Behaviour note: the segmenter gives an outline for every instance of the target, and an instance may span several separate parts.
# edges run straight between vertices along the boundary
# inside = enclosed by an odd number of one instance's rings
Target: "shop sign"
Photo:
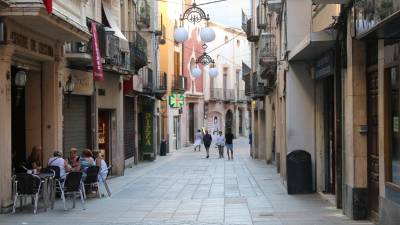
[[[152,112],[145,112],[143,113],[142,114],[143,129],[142,136],[142,152],[145,153],[153,153],[153,116]]]
[[[315,79],[321,79],[323,78],[334,74],[334,59],[333,61],[334,56],[333,51],[329,51],[321,56],[318,60],[316,60],[314,64],[315,74]]]
[[[77,70],[67,70],[64,74],[64,79],[65,83],[68,79],[70,75],[75,85],[72,94],[83,95],[92,95],[93,93],[93,80],[91,75],[90,72],[88,72]]]
[[[176,93],[172,94],[169,98],[169,104],[171,108],[182,108],[184,105],[184,95],[182,94],[177,94]]]
[[[357,36],[359,37],[377,28],[379,24],[396,13],[396,12],[400,11],[400,5],[398,0],[355,0],[355,27]],[[392,31],[389,32],[392,34]]]
[[[103,81],[104,79],[103,68],[101,58],[99,42],[97,30],[97,25],[94,21],[91,23],[92,41],[92,58],[93,74],[93,78],[94,80]]]

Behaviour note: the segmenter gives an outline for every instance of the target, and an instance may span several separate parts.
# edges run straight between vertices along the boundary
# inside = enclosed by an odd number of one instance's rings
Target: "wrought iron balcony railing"
[[[137,71],[148,64],[147,51],[147,42],[138,32],[134,31],[124,31],[123,33],[128,40],[129,41],[130,55],[130,60],[131,70]]]
[[[233,89],[224,89],[224,99],[222,100],[227,101],[234,101],[235,99],[235,90]]]
[[[153,92],[161,96],[158,97],[162,97],[166,93],[167,89],[167,74],[164,72],[160,71],[159,70],[158,75],[155,80],[154,90],[155,91]]]
[[[114,31],[107,31],[105,26],[101,24],[97,24],[97,30],[98,38],[99,42],[100,54],[103,60],[103,64],[105,65],[105,70],[109,69],[113,70],[117,69],[120,73],[122,69],[123,70],[129,70],[129,61],[128,63],[129,53],[127,52],[122,52],[120,48],[120,41],[118,37],[114,35]],[[73,42],[65,44],[65,49],[66,57],[70,66],[79,68],[84,69],[91,69],[92,67],[91,63],[92,47],[92,40],[90,40],[89,43],[79,42]]]
[[[153,70],[149,68],[143,68],[141,69],[142,73],[142,79],[143,85],[142,87],[144,92],[151,93],[153,92],[154,87],[154,83]]]
[[[250,97],[251,95],[251,74],[249,71],[249,73],[243,74],[243,77],[242,75],[244,82],[245,80],[245,89],[244,91],[245,95]]]
[[[252,18],[247,20],[247,26],[246,30],[247,38],[249,42],[258,42],[259,38],[259,34],[256,31],[254,24],[254,20]]]
[[[186,91],[187,87],[187,78],[185,76],[179,75],[174,75],[172,81],[172,91],[179,93],[184,93]]]
[[[136,23],[139,28],[148,28],[150,27],[151,15],[150,10],[150,6],[147,0],[138,0],[137,3],[136,7],[137,7],[136,19]]]
[[[258,53],[259,59],[260,71],[260,77],[264,79],[270,79],[276,76],[277,70],[276,44],[275,40],[275,36],[271,28],[270,31],[271,32],[263,33],[262,32],[259,43],[261,47],[259,49],[259,55]]]
[[[243,102],[248,101],[248,97],[246,95],[245,90],[239,90],[237,93],[237,97],[236,101],[239,102]]]
[[[210,88],[210,100],[216,101],[218,100],[222,100],[224,99],[224,95],[223,90],[222,88]]]

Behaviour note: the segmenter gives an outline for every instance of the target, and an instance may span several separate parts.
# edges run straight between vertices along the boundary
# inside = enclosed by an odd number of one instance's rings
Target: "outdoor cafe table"
[[[47,208],[51,207],[52,210],[54,204],[53,204],[55,200],[55,183],[53,179],[53,173],[40,173],[36,175],[41,178],[43,181],[43,197],[45,205],[45,211],[47,211]]]

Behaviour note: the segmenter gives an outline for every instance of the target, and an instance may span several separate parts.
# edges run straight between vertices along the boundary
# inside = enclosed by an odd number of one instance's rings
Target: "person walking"
[[[224,150],[225,142],[225,138],[222,134],[222,131],[219,131],[219,135],[217,137],[217,145],[219,152],[219,158],[224,158]]]
[[[225,135],[225,138],[227,150],[228,160],[233,160],[233,142],[234,136],[231,131],[229,128]]]
[[[194,150],[195,152],[198,146],[199,150],[200,151],[201,151],[201,147],[203,136],[200,129],[198,129],[196,134],[195,135],[195,141],[194,146],[195,146]]]
[[[206,158],[209,158],[209,152],[210,146],[212,142],[212,137],[209,133],[208,130],[205,130],[205,134],[203,138],[203,143],[205,147],[207,155]]]

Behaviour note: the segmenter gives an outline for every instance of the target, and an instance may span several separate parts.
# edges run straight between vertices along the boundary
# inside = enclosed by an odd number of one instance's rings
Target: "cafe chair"
[[[100,197],[99,186],[99,173],[100,167],[98,166],[91,166],[86,169],[86,177],[84,180],[85,190],[87,186],[89,188],[86,190],[90,191],[94,189],[92,188],[97,188],[96,192],[98,196],[99,197]]]
[[[15,191],[14,189],[15,194],[14,199],[12,213],[15,213],[16,205],[19,197],[20,199],[20,208],[22,209],[23,205],[23,201],[21,201],[27,197],[29,197],[33,198],[34,210],[34,214],[38,213],[37,212],[38,201],[42,190],[42,185],[43,181],[37,176],[33,174],[23,173],[18,173],[20,174],[16,174],[13,178]]]
[[[100,181],[104,186],[106,190],[109,197],[111,197],[111,192],[106,181],[106,178],[103,178],[103,176],[99,175]],[[112,167],[111,164],[107,169],[107,173],[109,173],[106,175],[110,174],[110,172]]]
[[[64,210],[67,210],[66,205],[66,200],[65,196],[68,195],[72,195],[73,199],[73,208],[75,208],[76,197],[78,193],[80,196],[81,201],[82,205],[82,208],[85,209],[84,194],[84,186],[82,180],[82,173],[80,172],[71,172],[69,173],[68,173],[63,183],[62,182],[61,194],[61,198],[63,202],[64,208]]]

